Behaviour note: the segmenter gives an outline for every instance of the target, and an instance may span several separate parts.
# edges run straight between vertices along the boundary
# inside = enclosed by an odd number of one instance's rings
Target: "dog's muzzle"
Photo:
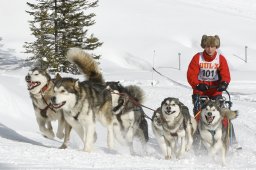
[[[31,77],[32,76],[28,75],[26,77],[25,75],[25,80],[27,83],[27,89],[30,90],[31,90],[40,85],[41,83],[37,81],[38,82],[35,82],[31,81]]]
[[[59,104],[54,103],[56,104],[53,104],[52,102],[52,107],[56,109],[58,109],[62,107],[64,104],[65,106],[66,101],[63,102]]]
[[[56,97],[52,97],[51,100],[51,104],[53,108],[58,109],[65,105],[66,103],[66,101],[64,101],[60,103],[56,103]]]
[[[39,82],[27,81],[27,89],[30,90],[31,90],[40,85],[42,83]]]
[[[171,109],[170,108],[166,108],[165,114],[170,115],[176,112],[177,111],[171,111]]]
[[[215,116],[212,115],[212,112],[207,112],[207,114],[205,114],[205,118],[208,124],[211,124],[213,121],[215,117]]]

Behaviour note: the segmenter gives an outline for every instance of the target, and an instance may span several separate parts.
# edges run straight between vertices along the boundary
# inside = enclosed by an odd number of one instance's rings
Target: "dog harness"
[[[222,125],[221,121],[219,121],[215,124],[218,125],[216,124],[220,123],[214,130],[206,129],[204,130],[206,130],[211,134],[212,138],[212,146],[215,146],[213,145],[217,142],[216,141],[214,137],[216,133],[216,129],[220,127]],[[201,125],[203,123],[207,126],[207,124],[203,122],[201,121],[200,120]]]
[[[47,118],[47,110],[50,108],[53,112],[57,113],[56,112],[53,108],[51,104],[48,104],[46,100],[43,95],[44,92],[47,91],[48,87],[48,84],[47,84],[41,89],[40,93],[43,100],[46,105],[46,107],[42,109],[40,109],[40,113],[42,117]]]
[[[186,129],[186,125],[185,118],[181,118],[183,119],[179,122],[180,124],[180,125],[174,133],[170,132],[170,135],[174,137],[177,136],[178,136],[177,131],[179,130]],[[164,131],[168,132],[171,130],[169,129],[173,127],[169,126],[168,126],[167,122],[163,115],[164,114],[161,114],[162,124],[163,129]],[[178,119],[180,118],[182,113],[180,113],[178,117],[175,118]],[[182,124],[181,122],[182,120]]]

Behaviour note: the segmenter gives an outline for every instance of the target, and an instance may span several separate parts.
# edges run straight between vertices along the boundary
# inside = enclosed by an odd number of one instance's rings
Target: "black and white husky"
[[[191,148],[193,141],[193,135],[196,130],[197,123],[194,118],[190,116],[188,108],[183,104],[176,98],[170,98],[170,97],[163,100],[160,107],[154,112],[152,119],[152,126],[153,132],[155,136],[166,159],[171,159],[173,153],[179,158],[187,151]],[[180,145],[179,143],[180,140]]]
[[[66,128],[64,142],[61,148],[66,148],[70,133],[71,127],[77,132],[83,142],[84,146],[83,150],[87,152],[91,152],[93,148],[93,144],[96,140],[96,133],[95,129],[96,124],[96,120],[99,120],[102,124],[106,126],[108,130],[108,136],[107,143],[109,148],[113,148],[114,137],[113,134],[112,121],[113,117],[112,110],[112,102],[111,95],[109,91],[105,90],[105,83],[103,79],[100,71],[97,64],[92,57],[81,49],[77,48],[72,48],[67,52],[67,57],[69,61],[77,65],[83,74],[87,77],[87,81],[81,82],[77,79],[72,78],[68,77],[63,79],[58,73],[54,82],[54,95],[51,100],[54,108],[59,110],[63,110],[64,116],[65,119],[70,126]]]
[[[222,164],[225,165],[226,163],[226,153],[229,145],[229,141],[228,128],[224,128],[223,125],[222,121],[225,117],[229,120],[233,119],[237,117],[238,113],[237,111],[232,111],[226,108],[221,108],[220,106],[220,102],[217,100],[212,100],[208,99],[210,100],[206,100],[202,106],[200,121],[199,122],[198,127],[202,142],[208,151],[209,155],[214,156],[219,152],[221,153],[222,159]]]
[[[51,98],[53,95],[53,83],[51,78],[49,74],[44,70],[38,67],[34,67],[36,68],[31,69],[26,76],[25,79],[27,83],[27,87],[32,101],[35,113],[40,132],[46,137],[52,139],[55,137],[52,126],[51,121],[58,120],[58,127],[57,131],[56,136],[61,139],[64,137],[64,133],[63,133],[65,125],[63,114],[52,107],[50,102]]]
[[[128,145],[130,149],[130,154],[134,154],[133,142],[134,138],[138,138],[142,145],[143,150],[146,154],[146,144],[149,138],[148,135],[148,126],[147,122],[145,118],[145,113],[140,105],[143,101],[143,92],[141,88],[137,86],[133,85],[123,87],[119,82],[106,82],[107,89],[111,91],[114,117],[113,122],[114,134],[115,138],[119,143]]]

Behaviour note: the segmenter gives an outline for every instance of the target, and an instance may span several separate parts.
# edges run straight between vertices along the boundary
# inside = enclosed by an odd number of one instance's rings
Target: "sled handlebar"
[[[226,89],[225,91],[228,96],[228,102],[224,96],[224,98],[218,99],[218,100],[228,104],[228,106],[229,110],[232,106],[232,102],[231,99],[230,94]],[[200,96],[199,99],[199,100],[204,102],[205,101],[211,99],[207,96],[203,95],[204,96]],[[216,88],[216,86],[210,86],[209,90],[211,88]]]

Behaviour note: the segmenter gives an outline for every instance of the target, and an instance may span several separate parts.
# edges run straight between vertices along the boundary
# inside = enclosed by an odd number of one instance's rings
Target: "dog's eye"
[[[177,104],[171,104],[171,106],[175,106]]]
[[[61,93],[65,93],[65,90],[61,90]]]

